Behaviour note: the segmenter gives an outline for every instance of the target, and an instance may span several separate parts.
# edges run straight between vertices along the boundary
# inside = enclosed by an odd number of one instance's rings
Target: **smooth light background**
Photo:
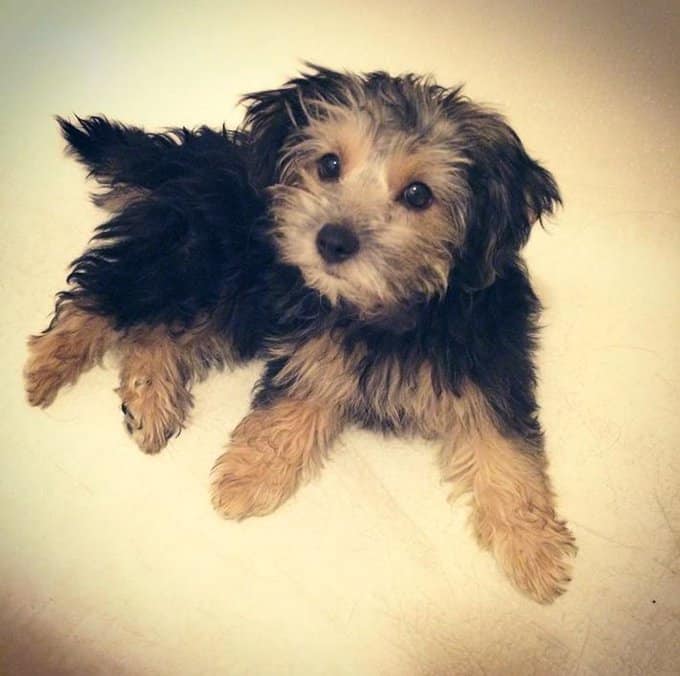
[[[241,675],[676,674],[680,671],[680,422],[680,184],[680,19],[677,2],[355,2],[261,2],[13,2],[0,4],[0,286],[2,290],[0,416],[0,672],[7,674]],[[52,114],[102,114],[150,127],[240,122],[239,94],[275,86],[296,72],[304,59],[346,69],[432,72],[443,84],[466,82],[469,96],[495,105],[508,116],[530,151],[556,173],[566,205],[544,231],[537,228],[525,253],[545,307],[540,391],[554,486],[580,546],[570,591],[552,606],[540,607],[515,592],[469,535],[464,502],[450,506],[436,469],[434,445],[353,431],[346,432],[321,477],[269,518],[225,523],[212,512],[207,495],[207,472],[243,413],[260,366],[218,375],[196,388],[194,423],[158,457],[144,457],[126,437],[119,418],[115,368],[93,370],[46,411],[31,410],[24,402],[21,378],[26,336],[45,327],[68,262],[80,252],[101,215],[88,203],[82,168],[64,157]]]

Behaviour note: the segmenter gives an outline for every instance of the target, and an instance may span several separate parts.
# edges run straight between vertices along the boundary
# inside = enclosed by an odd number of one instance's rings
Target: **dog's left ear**
[[[484,288],[490,285],[516,257],[520,249],[526,244],[533,224],[552,213],[561,200],[557,185],[552,175],[527,154],[518,136],[499,115],[485,112],[476,116],[472,142],[469,147],[470,161],[468,178],[472,195],[466,239],[460,258],[458,273],[464,285],[472,289]]]

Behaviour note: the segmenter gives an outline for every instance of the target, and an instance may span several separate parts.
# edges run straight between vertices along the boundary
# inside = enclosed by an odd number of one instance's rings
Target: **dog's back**
[[[236,302],[253,310],[248,326],[254,331],[268,319],[260,306],[263,295],[255,290],[263,283],[262,274],[271,264],[272,249],[259,234],[258,223],[264,213],[264,205],[248,181],[248,149],[239,133],[201,128],[195,131],[179,129],[163,134],[151,134],[97,117],[79,120],[77,125],[62,119],[58,120],[72,153],[88,168],[103,190],[93,196],[94,203],[113,213],[111,218],[98,228],[91,247],[74,262],[69,279],[72,288],[61,295],[64,300],[76,298],[91,310],[111,318],[119,329],[141,323],[189,326],[201,317],[212,316],[219,305],[221,320],[228,322]],[[259,337],[241,341],[247,352],[257,346]]]

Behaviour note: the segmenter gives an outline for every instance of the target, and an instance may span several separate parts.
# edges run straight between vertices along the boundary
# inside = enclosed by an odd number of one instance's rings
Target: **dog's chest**
[[[432,365],[425,360],[414,363],[405,363],[395,356],[374,353],[360,343],[349,350],[328,333],[300,344],[280,346],[275,354],[286,361],[274,378],[274,384],[287,390],[290,394],[316,400],[323,405],[337,408],[347,414],[351,420],[364,426],[402,433],[415,433],[434,438],[446,433],[465,413],[468,403],[465,397],[457,397],[447,390],[434,385]]]

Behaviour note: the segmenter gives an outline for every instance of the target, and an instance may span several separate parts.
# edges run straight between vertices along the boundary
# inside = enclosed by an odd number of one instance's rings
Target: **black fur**
[[[234,335],[239,353],[246,357],[254,355],[271,329],[267,275],[273,263],[273,251],[257,224],[264,216],[265,205],[250,187],[243,140],[236,134],[202,128],[194,132],[184,129],[164,134],[149,134],[98,117],[80,121],[79,127],[60,119],[60,125],[72,149],[109,193],[125,195],[125,189],[137,190],[123,210],[98,228],[90,249],[75,261],[68,280],[74,288],[62,294],[62,300],[71,300],[88,309],[112,317],[120,330],[139,323],[189,326],[202,316],[218,314],[224,330]]]
[[[433,387],[458,393],[465,378],[475,383],[487,397],[504,431],[530,440],[540,449],[541,432],[537,417],[533,357],[539,306],[518,253],[528,238],[532,222],[551,211],[560,198],[553,177],[526,154],[518,138],[500,117],[477,107],[453,91],[431,85],[433,96],[445,97],[461,131],[461,148],[470,158],[467,178],[471,196],[467,237],[454,266],[445,296],[417,300],[402,315],[364,322],[342,304],[335,307],[306,286],[297,270],[280,263],[270,239],[266,188],[276,182],[281,148],[291,133],[307,122],[303,102],[317,99],[341,101],[346,94],[345,75],[318,68],[310,75],[293,80],[280,89],[251,94],[243,132],[180,129],[166,134],[148,134],[101,118],[79,119],[78,125],[59,120],[66,140],[94,177],[113,193],[139,189],[124,209],[98,228],[92,247],[72,265],[71,288],[61,296],[114,319],[120,329],[143,323],[188,326],[207,315],[215,317],[241,357],[267,356],[267,345],[283,340],[297,345],[326,331],[336,331],[348,349],[360,341],[368,347],[368,356],[359,366],[363,402],[351,412],[356,422],[385,430],[402,428],[398,421],[381,419],[372,403],[374,395],[366,385],[371,369],[382,360],[395,357],[401,368],[401,380],[407,385],[425,359],[434,365]],[[363,85],[393,99],[402,126],[412,124],[417,114],[409,106],[409,90],[417,78],[391,78],[382,72],[365,75]],[[272,382],[284,362],[271,359],[256,390],[256,404],[265,405],[287,388]]]

